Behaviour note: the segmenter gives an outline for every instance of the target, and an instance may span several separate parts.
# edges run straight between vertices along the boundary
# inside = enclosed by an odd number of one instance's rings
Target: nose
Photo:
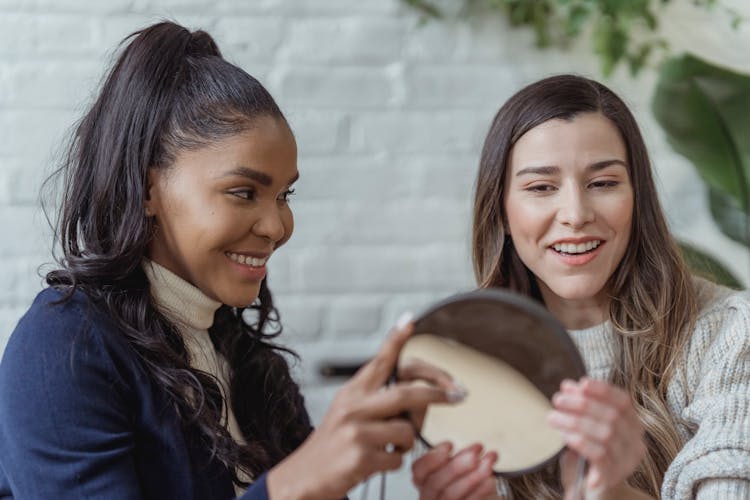
[[[595,213],[591,205],[591,200],[588,199],[587,194],[581,189],[577,187],[564,190],[563,196],[559,196],[560,202],[560,206],[558,207],[556,219],[559,223],[576,229],[580,228],[593,221],[595,217]]]
[[[283,208],[274,203],[266,204],[259,210],[258,215],[252,226],[252,232],[256,235],[275,243],[281,241],[286,235],[286,230],[281,211]]]

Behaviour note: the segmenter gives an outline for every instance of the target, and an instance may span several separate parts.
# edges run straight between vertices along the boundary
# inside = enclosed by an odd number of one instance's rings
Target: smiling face
[[[172,165],[165,169],[151,169],[147,210],[155,217],[156,231],[149,249],[149,257],[195,286],[208,296],[230,306],[241,307],[250,305],[256,298],[266,273],[266,263],[272,252],[288,240],[293,230],[293,218],[288,202],[291,186],[298,177],[296,143],[288,126],[283,120],[272,117],[257,118],[249,130],[195,150],[181,150]]]
[[[630,239],[633,210],[633,191],[628,171],[626,147],[616,125],[599,113],[584,113],[569,121],[557,119],[550,120],[530,130],[515,143],[511,152],[505,184],[504,210],[513,244],[520,258],[536,277],[547,307],[570,328],[570,317],[576,307],[587,310],[592,321],[599,321],[604,317],[607,305],[606,284],[621,261]]]

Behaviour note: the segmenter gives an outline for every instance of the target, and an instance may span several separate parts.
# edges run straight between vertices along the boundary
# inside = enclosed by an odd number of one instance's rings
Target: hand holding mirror
[[[431,307],[416,319],[414,333],[403,349],[400,359],[418,358],[446,371],[467,388],[468,396],[458,405],[437,405],[429,408],[418,437],[428,446],[443,441],[451,441],[458,449],[476,442],[482,443],[485,449],[497,451],[500,457],[495,466],[495,474],[511,477],[539,470],[557,458],[564,448],[562,436],[546,422],[546,415],[552,407],[551,399],[564,379],[578,379],[586,373],[580,355],[565,329],[544,307],[528,298],[509,291],[497,289],[484,289],[454,296]]]

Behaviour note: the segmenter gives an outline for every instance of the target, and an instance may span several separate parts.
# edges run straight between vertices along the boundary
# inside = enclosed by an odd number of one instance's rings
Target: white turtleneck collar
[[[207,296],[199,289],[159,264],[153,261],[146,259],[143,264],[143,268],[151,285],[151,293],[159,308],[174,321],[189,329],[204,331],[212,326],[215,313],[222,304]]]

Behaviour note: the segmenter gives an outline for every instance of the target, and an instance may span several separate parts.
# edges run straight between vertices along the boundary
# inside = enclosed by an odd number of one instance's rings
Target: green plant
[[[663,64],[652,102],[653,113],[666,133],[667,139],[674,150],[690,160],[707,186],[711,213],[720,230],[730,238],[750,248],[750,76],[717,66],[691,55],[684,55],[669,60]]]
[[[632,74],[637,74],[647,63],[654,52],[667,49],[667,43],[658,33],[658,13],[672,0],[453,0],[453,5],[458,5],[457,13],[467,17],[488,13],[496,13],[507,17],[511,25],[530,27],[535,32],[537,45],[541,48],[552,46],[565,46],[586,32],[591,34],[594,51],[600,59],[603,75],[609,75],[621,63],[627,64]],[[441,19],[447,16],[439,0],[401,0],[406,4],[420,12],[424,19]],[[723,7],[735,27],[743,20],[739,13],[727,7]],[[707,8],[713,8],[718,0],[691,0],[693,4]]]

